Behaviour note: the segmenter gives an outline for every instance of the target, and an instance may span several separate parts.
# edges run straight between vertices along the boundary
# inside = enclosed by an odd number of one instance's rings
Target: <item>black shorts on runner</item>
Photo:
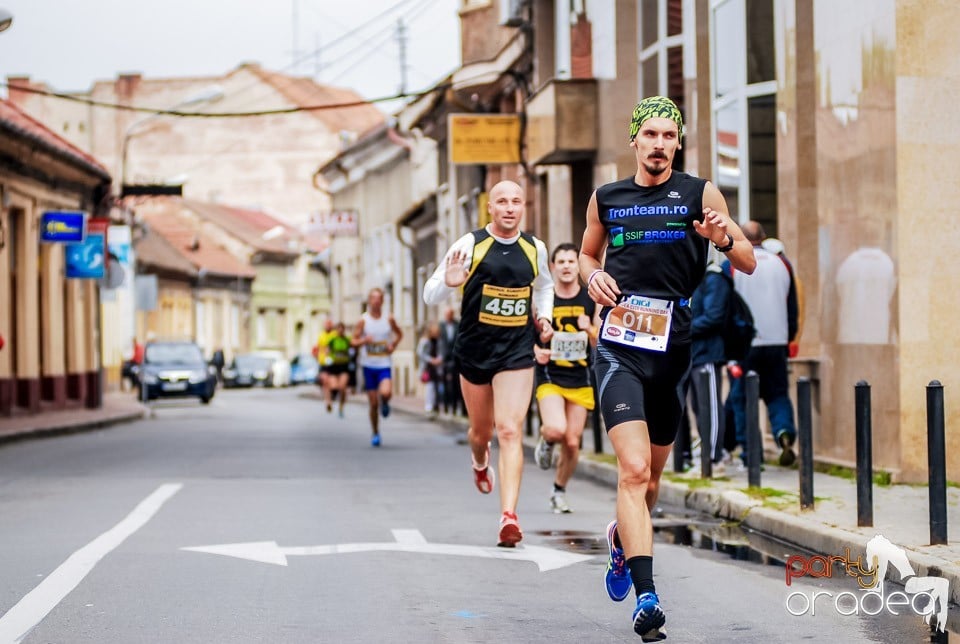
[[[341,364],[333,363],[335,364],[328,365],[324,367],[324,372],[328,374],[333,376],[340,375],[348,373],[349,369],[349,364]]]
[[[498,365],[492,368],[482,368],[476,367],[458,359],[457,364],[460,375],[469,382],[476,385],[486,385],[491,384],[494,376],[500,372],[533,368],[535,364],[535,359],[531,355],[510,360],[502,365]]]
[[[671,445],[676,436],[684,409],[684,397],[685,385],[690,373],[690,344],[669,345],[666,352],[657,352],[631,348],[601,341],[597,348],[594,366],[601,412],[607,431],[622,423],[630,421],[643,421],[647,423],[651,443],[660,446]]]

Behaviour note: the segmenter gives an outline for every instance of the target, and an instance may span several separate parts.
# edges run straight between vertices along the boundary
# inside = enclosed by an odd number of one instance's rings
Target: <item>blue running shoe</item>
[[[388,401],[384,399],[381,403],[381,416],[386,419],[390,414],[391,409]]]
[[[643,642],[654,642],[666,639],[666,635],[661,629],[665,623],[665,616],[660,605],[658,596],[650,591],[638,596],[636,607],[633,613],[634,631],[641,636]]]
[[[615,519],[607,526],[607,539],[609,555],[608,564],[605,575],[605,584],[608,595],[614,601],[623,601],[629,594],[632,587],[632,581],[626,566],[626,560],[623,550],[615,546],[615,536],[617,528],[617,523]]]
[[[381,444],[381,439],[379,434],[376,434],[372,436],[371,441],[371,446],[375,447],[379,447]]]

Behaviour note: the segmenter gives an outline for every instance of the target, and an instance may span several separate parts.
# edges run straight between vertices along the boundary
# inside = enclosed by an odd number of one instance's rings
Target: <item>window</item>
[[[682,10],[683,0],[638,0],[639,32],[641,36],[639,60],[641,98],[656,95],[667,96],[675,102],[686,120],[683,60]],[[683,167],[683,148],[677,151],[673,166],[680,171]]]
[[[231,347],[236,349],[240,347],[240,308],[239,304],[235,303],[231,305],[230,313],[231,333]]]
[[[726,199],[731,216],[741,223],[751,219],[760,222],[771,237],[777,235],[776,100],[773,0],[713,0],[711,26],[713,87],[714,175],[717,184]]]

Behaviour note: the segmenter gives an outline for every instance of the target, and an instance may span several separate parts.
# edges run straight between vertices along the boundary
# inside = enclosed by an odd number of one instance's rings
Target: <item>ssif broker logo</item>
[[[895,615],[910,613],[923,617],[927,625],[935,615],[938,629],[943,632],[946,626],[949,596],[949,581],[941,577],[921,577],[917,575],[904,550],[881,535],[877,535],[867,542],[865,554],[853,558],[849,548],[841,555],[807,557],[796,555],[788,557],[785,566],[785,579],[787,587],[791,587],[794,580],[805,577],[826,578],[844,574],[856,581],[856,590],[838,592],[816,589],[809,591],[794,590],[788,594],[785,603],[786,610],[793,616],[816,615],[817,611],[834,611],[842,616],[858,615],[875,616],[883,612]],[[904,586],[903,590],[889,590],[885,583],[887,572],[891,567],[897,571]]]
[[[615,247],[621,247],[625,245],[642,244],[655,244],[670,243],[685,239],[687,235],[687,231],[681,227],[686,225],[682,223],[675,225],[668,223],[666,229],[632,230],[621,227],[613,227],[609,228],[610,246]]]

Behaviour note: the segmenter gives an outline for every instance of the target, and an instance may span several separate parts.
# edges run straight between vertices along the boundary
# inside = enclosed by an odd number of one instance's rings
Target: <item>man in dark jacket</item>
[[[455,415],[463,411],[463,402],[459,374],[453,349],[459,330],[459,322],[455,320],[453,308],[447,308],[444,313],[444,320],[440,324],[440,351],[443,358],[442,372],[443,376],[443,403],[442,407],[444,412]]]
[[[722,375],[726,361],[722,334],[727,313],[731,289],[730,281],[724,277],[718,264],[710,262],[703,280],[695,292],[691,301],[692,318],[691,327],[692,342],[691,351],[691,403],[699,428],[702,449],[710,450],[712,463],[719,464],[723,457],[725,419],[722,395]],[[699,400],[709,400],[709,415],[701,417]],[[707,388],[703,391],[700,373],[705,370],[709,373]]]

